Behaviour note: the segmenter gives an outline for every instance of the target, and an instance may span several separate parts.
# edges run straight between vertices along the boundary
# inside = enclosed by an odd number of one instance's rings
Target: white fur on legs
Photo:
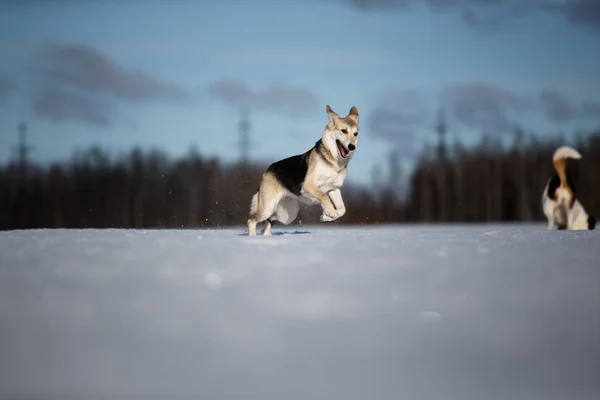
[[[283,224],[288,225],[296,219],[299,211],[299,203],[297,199],[283,195],[275,198],[262,208],[258,207],[259,211],[255,217],[251,217],[248,221],[248,235],[251,236],[256,235],[256,225],[265,220],[265,227],[262,234],[265,236],[272,236],[272,226],[276,220]]]
[[[549,216],[548,219],[548,223],[547,230],[552,230],[554,227],[555,223],[553,217],[554,216]]]
[[[589,217],[587,213],[581,204],[578,200],[576,200],[572,209],[569,214],[568,225],[569,223],[568,230],[588,230],[588,217]]]
[[[261,201],[265,196],[260,196],[258,199],[258,205],[255,213],[249,218],[247,223],[248,231],[248,235],[252,236],[256,235],[256,226],[257,224],[266,220],[272,216],[282,196],[281,193],[269,198],[269,200],[265,203],[261,205]]]
[[[336,189],[328,193],[329,196],[331,200],[335,207],[336,211],[335,219],[337,219],[343,216],[346,212],[346,208],[342,197],[341,191],[340,189]]]
[[[254,217],[257,211],[258,205],[259,192],[257,191],[253,196],[251,200],[250,211],[250,216],[247,221],[248,235],[252,236],[257,234],[256,233],[256,226],[257,222],[256,222]]]
[[[329,192],[328,195],[335,208],[335,215],[330,215],[323,213],[320,217],[320,221],[324,222],[328,222],[336,220],[341,217],[346,213],[346,208],[342,196],[340,189],[336,189]]]
[[[326,214],[321,214],[320,219],[320,221],[325,222],[330,222],[336,219],[336,218],[333,217]]]
[[[568,217],[568,212],[567,205],[561,203],[554,208],[553,215],[553,219],[557,226],[558,225],[559,230],[563,230],[567,228],[569,224]]]
[[[255,219],[251,217],[247,220],[248,237],[249,236],[255,236],[256,234],[256,227],[257,223]]]
[[[265,227],[263,231],[263,235],[266,236],[271,236],[272,234],[272,223],[268,218],[265,222]]]

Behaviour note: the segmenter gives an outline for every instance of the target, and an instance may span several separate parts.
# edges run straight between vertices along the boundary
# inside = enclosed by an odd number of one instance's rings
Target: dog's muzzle
[[[349,143],[348,148],[350,151],[354,151],[356,148],[356,146],[352,144],[350,144]]]

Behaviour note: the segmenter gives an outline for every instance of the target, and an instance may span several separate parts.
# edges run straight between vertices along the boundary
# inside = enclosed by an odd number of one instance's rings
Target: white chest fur
[[[339,171],[335,169],[328,164],[323,163],[319,163],[315,168],[314,173],[314,177],[315,183],[317,187],[325,192],[327,192],[341,188],[346,177],[347,173],[347,169],[344,168],[343,170]]]

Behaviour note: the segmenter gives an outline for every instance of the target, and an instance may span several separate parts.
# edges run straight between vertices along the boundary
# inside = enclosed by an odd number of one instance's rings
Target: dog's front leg
[[[337,213],[331,200],[327,193],[326,193],[309,180],[307,180],[302,189],[301,193],[305,196],[313,199],[318,201],[322,207],[323,213],[320,217],[320,220],[323,222],[333,221],[336,217]]]
[[[336,212],[335,219],[337,219],[343,216],[346,212],[346,208],[342,197],[341,191],[340,189],[336,189],[328,193],[331,200],[336,209]]]

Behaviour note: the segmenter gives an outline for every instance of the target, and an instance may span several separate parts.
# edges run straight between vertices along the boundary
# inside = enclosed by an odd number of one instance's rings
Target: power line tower
[[[444,111],[440,109],[438,112],[436,126],[436,132],[438,136],[437,157],[439,161],[446,161],[446,143],[447,127],[445,115]]]
[[[240,148],[240,161],[245,164],[249,158],[249,151],[251,147],[250,132],[251,125],[249,119],[249,113],[248,109],[244,108],[241,111],[241,119],[239,125],[239,130],[240,140],[239,144]]]
[[[33,146],[29,145],[27,142],[27,126],[25,122],[20,122],[18,126],[19,143],[16,150],[18,158],[18,163],[20,171],[22,176],[26,176],[25,175],[27,171],[28,161],[29,156],[33,150]]]

